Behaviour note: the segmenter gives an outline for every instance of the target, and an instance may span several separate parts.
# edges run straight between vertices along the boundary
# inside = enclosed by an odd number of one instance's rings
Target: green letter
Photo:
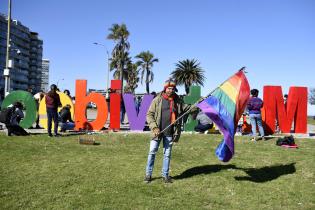
[[[199,100],[201,96],[201,90],[200,86],[190,86],[190,88],[189,95],[185,96],[184,99],[184,103],[191,104],[193,104]],[[190,115],[189,117],[186,124],[184,124],[184,130],[187,131],[194,131],[194,127],[198,124],[197,123],[195,119],[194,121]]]
[[[19,123],[20,126],[24,128],[30,128],[35,121],[37,116],[37,108],[35,100],[33,97],[33,95],[28,92],[19,90],[17,91],[13,91],[8,95],[5,98],[1,106],[1,109],[3,109],[16,102],[21,102],[23,105],[25,109],[25,116],[23,120]]]

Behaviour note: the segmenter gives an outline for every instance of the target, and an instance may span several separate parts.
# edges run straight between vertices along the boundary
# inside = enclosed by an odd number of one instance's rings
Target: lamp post
[[[58,88],[59,81],[63,81],[65,79],[63,78],[60,79],[59,78],[56,85],[58,89],[59,87]]]
[[[106,92],[108,92],[109,84],[110,67],[110,61],[109,63],[110,58],[109,56],[109,52],[106,46],[105,45],[100,43],[94,42],[93,44],[101,46],[105,48],[106,49],[107,57],[107,62],[108,66],[107,69],[108,67],[107,72],[107,81]]]
[[[12,67],[9,60],[10,44],[10,32],[11,26],[10,28],[11,22],[11,0],[9,0],[8,3],[8,14],[7,31],[7,40],[6,57],[6,66],[4,70],[3,75],[5,79],[4,97],[9,94],[10,88],[10,69],[8,68]]]

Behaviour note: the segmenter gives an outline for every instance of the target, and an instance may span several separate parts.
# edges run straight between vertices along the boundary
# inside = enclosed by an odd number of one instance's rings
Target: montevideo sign
[[[264,86],[263,93],[264,106],[262,109],[263,120],[266,133],[271,134],[275,132],[277,119],[280,130],[284,133],[289,133],[293,124],[293,132],[298,133],[307,133],[307,87],[290,87],[288,95],[288,99],[286,104],[284,104],[283,95],[281,86]],[[105,97],[98,93],[91,93],[87,94],[87,80],[76,80],[75,89],[75,104],[73,104],[70,98],[63,93],[59,93],[62,105],[70,104],[71,108],[71,112],[75,122],[75,130],[99,130],[103,128],[108,118],[109,112],[107,103]],[[153,95],[145,94],[140,106],[139,112],[137,113],[133,94],[120,94],[121,80],[111,80],[111,89],[114,90],[110,95],[110,129],[120,129],[120,116],[121,102],[124,103],[130,127],[130,130],[143,130],[145,126],[146,114],[153,99]],[[4,100],[1,106],[1,110],[18,101],[24,104],[25,110],[25,118],[20,122],[20,126],[24,128],[30,128],[35,121],[38,115],[40,116],[40,123],[43,127],[47,128],[47,121],[45,100],[41,100],[38,111],[35,100],[29,92],[23,91],[12,91]],[[191,86],[190,94],[184,97],[185,103],[195,104],[201,96],[200,86]],[[95,103],[97,107],[97,115],[95,120],[91,121],[87,119],[86,113],[87,105],[91,102]],[[189,119],[184,128],[187,131],[191,131],[196,124],[195,120]]]

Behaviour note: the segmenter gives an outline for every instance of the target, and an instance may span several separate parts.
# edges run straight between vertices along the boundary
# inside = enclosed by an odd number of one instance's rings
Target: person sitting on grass
[[[22,103],[18,102],[17,102],[13,104],[12,111],[9,121],[5,124],[8,130],[8,136],[11,136],[12,134],[18,136],[25,136],[30,134],[24,130],[19,124],[22,119],[24,118],[23,107]]]
[[[65,132],[67,130],[73,130],[75,126],[75,125],[71,117],[71,106],[68,104],[62,108],[59,113],[60,118],[61,126],[60,132]]]
[[[194,117],[196,121],[197,120],[198,123],[197,126],[196,125],[194,129],[196,132],[203,133],[207,133],[209,129],[211,129],[213,127],[213,123],[211,119],[199,109],[198,112],[198,114],[195,113],[196,116],[193,115],[193,119]]]

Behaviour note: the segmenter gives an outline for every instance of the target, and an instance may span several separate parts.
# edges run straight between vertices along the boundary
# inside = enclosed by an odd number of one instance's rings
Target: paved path
[[[315,125],[308,124],[307,127],[307,132],[311,134],[314,134],[315,136]]]

